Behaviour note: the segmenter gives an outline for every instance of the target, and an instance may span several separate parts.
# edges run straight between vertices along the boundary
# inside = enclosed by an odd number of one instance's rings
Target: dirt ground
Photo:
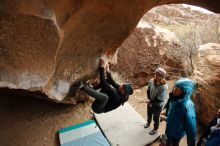
[[[59,144],[57,130],[64,127],[82,122],[87,120],[92,117],[90,106],[91,106],[91,102],[89,101],[85,103],[80,103],[74,106],[72,105],[66,105],[54,103],[40,99],[21,97],[16,96],[12,97],[0,96],[0,145],[3,146],[58,146]],[[142,103],[138,103],[142,100],[146,98],[146,87],[143,88],[136,90],[131,98],[130,98],[129,102],[146,120],[146,104]],[[161,123],[159,132],[163,134],[165,127],[165,123]],[[181,146],[186,146],[186,138],[181,141]],[[159,140],[150,145],[153,146],[159,146]]]

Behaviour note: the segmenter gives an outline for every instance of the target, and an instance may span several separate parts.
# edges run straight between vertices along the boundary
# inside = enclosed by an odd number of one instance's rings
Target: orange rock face
[[[91,78],[97,74],[98,59],[107,51],[108,52],[107,59],[111,59],[117,49],[135,28],[139,20],[143,14],[155,6],[168,3],[177,3],[180,1],[174,0],[168,0],[156,1],[152,0],[126,1],[107,1],[65,0],[60,1],[50,0],[22,0],[18,1],[14,0],[1,0],[0,5],[0,87],[7,87],[11,89],[22,89],[32,91],[39,91],[58,102],[66,101],[71,97],[75,95],[75,91],[74,84],[80,80],[86,80]],[[220,12],[218,1],[187,1],[185,2],[202,6],[217,12]]]
[[[217,111],[220,107],[220,56],[220,44],[216,44],[210,43],[208,44],[202,45],[200,46],[198,55],[195,64],[196,62],[196,68],[194,72],[194,79],[197,81],[198,85],[198,92],[194,98],[194,100],[196,104],[197,114],[198,112],[197,116],[204,124],[208,124],[208,123],[215,115]]]

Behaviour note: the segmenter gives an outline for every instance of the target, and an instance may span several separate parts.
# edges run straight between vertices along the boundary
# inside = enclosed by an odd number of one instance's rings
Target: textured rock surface
[[[152,78],[157,67],[163,67],[167,72],[167,77],[170,79],[174,79],[177,77],[185,75],[182,60],[173,55],[171,49],[174,50],[179,48],[179,42],[175,35],[171,32],[166,29],[161,28],[157,26],[148,24],[147,22],[142,20],[138,25],[138,26],[130,36],[125,40],[121,46],[118,51],[118,63],[113,66],[113,70],[117,71],[124,79],[129,81],[133,83],[136,88],[141,86],[146,85],[150,78]]]
[[[22,89],[32,91],[39,91],[57,101],[65,101],[69,99],[68,97],[75,96],[75,89],[73,84],[82,79],[86,80],[96,75],[96,71],[98,64],[98,60],[102,54],[106,54],[108,59],[111,59],[116,50],[134,29],[143,14],[155,6],[168,3],[178,3],[178,0],[171,0],[153,1],[155,0],[123,1],[118,2],[117,0],[105,1],[67,0],[60,1],[52,0],[22,0],[18,1],[14,0],[9,1],[5,0],[1,0],[0,3],[0,63],[0,86],[12,89]],[[220,12],[218,1],[190,1],[186,0],[181,2],[203,6],[217,12]]]
[[[175,5],[170,4],[172,5],[164,5],[155,7],[146,13],[143,17],[143,19],[148,21],[149,23],[160,24],[175,25],[180,24],[184,24],[197,23],[195,22],[201,23],[201,21],[206,21],[210,19],[214,21],[218,18],[215,17],[220,17],[213,13],[205,13],[201,11],[195,10],[191,10],[191,9],[179,4],[180,5],[175,4]]]
[[[198,55],[196,59],[196,68],[194,72],[194,79],[197,81],[198,85],[198,92],[195,97],[194,100],[197,106],[196,108],[198,113],[198,117],[204,124],[208,124],[208,123],[213,117],[216,113],[217,111],[220,107],[220,59],[220,44],[208,43],[210,44],[205,44],[200,46]]]

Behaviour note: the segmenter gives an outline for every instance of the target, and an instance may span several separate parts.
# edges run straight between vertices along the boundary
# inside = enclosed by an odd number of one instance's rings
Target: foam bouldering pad
[[[144,126],[146,123],[145,119],[133,108],[132,108],[130,104],[126,103],[124,105],[112,111],[106,113],[98,114],[94,114],[96,120],[104,134],[112,146],[144,146],[151,143],[157,139],[160,135],[158,134],[153,135],[149,135],[149,133],[152,129],[153,128],[149,128],[145,129]]]
[[[60,143],[61,146],[110,146],[109,142],[108,141],[104,136],[100,130],[98,126],[94,120],[90,120],[79,124],[74,125],[61,129],[58,131],[59,135]]]

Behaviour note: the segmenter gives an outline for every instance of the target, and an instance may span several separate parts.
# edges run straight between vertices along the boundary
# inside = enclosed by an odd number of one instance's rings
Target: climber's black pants
[[[83,91],[86,92],[86,93],[94,98],[95,98],[95,100],[92,105],[92,108],[95,113],[102,113],[106,104],[108,100],[108,96],[104,93],[99,92],[90,87],[87,86],[83,88]]]

